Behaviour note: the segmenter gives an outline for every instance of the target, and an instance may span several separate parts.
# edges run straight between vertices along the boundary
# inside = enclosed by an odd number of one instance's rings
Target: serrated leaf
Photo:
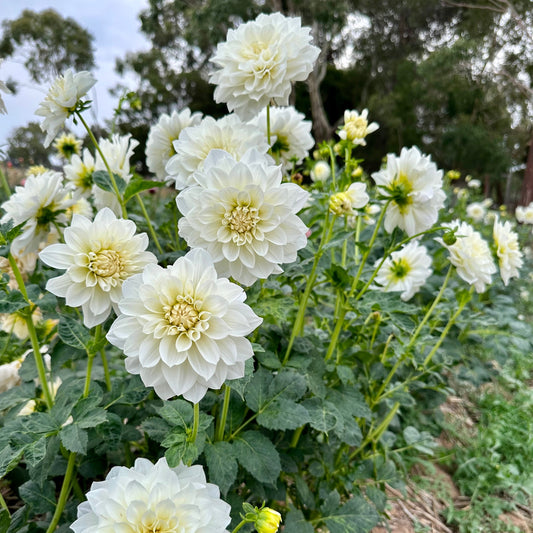
[[[78,424],[75,423],[64,426],[59,434],[62,444],[68,451],[85,455],[87,452],[88,434]]]
[[[311,510],[315,510],[315,499],[309,487],[304,479],[299,475],[294,475],[293,478],[294,478],[296,490],[300,501],[304,504],[304,506]]]
[[[362,440],[362,433],[360,428],[356,421],[352,418],[343,417],[342,421],[342,425],[340,425],[335,428],[335,432],[339,437],[342,441],[351,446],[357,447],[361,444]]]
[[[177,399],[177,400],[166,402],[163,407],[157,413],[172,426],[175,427],[175,426],[185,428],[192,423],[193,415],[193,408],[191,404],[185,400]]]
[[[92,177],[93,181],[97,186],[106,191],[114,193],[115,191],[110,177],[107,171],[101,170],[93,172]],[[125,190],[127,185],[123,178],[122,178],[117,174],[113,172],[113,176],[119,192],[123,194]]]
[[[40,463],[44,458],[46,454],[47,437],[43,436],[30,444],[26,446],[24,454],[25,459],[29,466],[33,467]]]
[[[328,516],[323,516],[322,519],[329,529],[330,533],[368,533],[379,521],[379,516],[373,506],[360,497],[354,496],[339,508]]]
[[[25,403],[35,397],[35,383],[24,383],[20,385],[12,388],[0,394],[0,411]]]
[[[30,480],[19,487],[19,494],[24,501],[31,506],[33,513],[40,514],[50,512],[54,512],[57,504],[55,497],[55,486],[51,481],[46,482],[42,485],[40,485],[31,480]]]
[[[194,442],[190,442],[188,436],[187,432],[180,432],[178,427],[163,440],[162,445],[164,447],[168,447],[165,456],[168,462],[169,466],[174,467],[178,465],[180,461],[186,464],[192,464],[198,457],[202,451],[205,444],[206,434],[203,432],[199,431]]]
[[[12,448],[12,447],[8,445],[0,450],[0,478],[4,477],[4,476],[16,466],[20,460],[24,452],[24,449],[17,450]]]
[[[236,458],[234,454],[233,446],[229,442],[220,441],[212,444],[208,443],[204,450],[207,466],[209,470],[209,477],[210,481],[218,485],[223,495],[225,495],[237,477],[238,467]]]
[[[270,440],[264,435],[256,431],[248,431],[238,435],[233,444],[238,461],[250,474],[260,482],[273,484],[278,477],[281,471],[281,466],[279,454]]]
[[[254,364],[253,358],[251,358],[246,360],[245,365],[245,370],[244,377],[237,379],[233,380],[229,380],[226,382],[227,386],[231,387],[232,391],[234,391],[239,394],[242,400],[244,400],[244,395],[245,391],[253,376]]]
[[[246,403],[249,408],[256,412],[269,401],[268,387],[273,379],[272,373],[260,367],[254,374],[246,390],[245,397]]]
[[[8,529],[11,522],[11,518],[9,513],[7,509],[3,509],[1,510],[0,511],[0,532],[6,532]]]
[[[310,523],[306,521],[302,511],[298,510],[290,510],[285,517],[285,525],[283,529],[284,533],[314,533],[314,528]]]
[[[302,402],[302,403],[309,413],[310,425],[318,431],[326,433],[336,427],[339,422],[342,423],[342,416],[334,404],[328,401],[317,398],[312,398]]]
[[[139,175],[135,175],[130,181],[127,185],[123,193],[125,203],[135,195],[142,191],[151,189],[156,188],[163,187],[165,184],[162,182],[147,180],[142,179]]]
[[[129,380],[120,380],[114,381],[111,393],[112,400],[109,402],[108,406],[116,404],[124,404],[135,405],[144,400],[150,392],[142,382],[139,376],[133,375],[127,379]]]
[[[292,400],[283,398],[278,398],[267,405],[263,411],[257,416],[257,422],[262,426],[268,429],[277,430],[286,430],[295,429],[309,422],[309,414],[306,408],[302,405],[297,403]]]
[[[19,310],[28,306],[28,304],[21,292],[17,291],[11,291],[6,295],[2,295],[0,299],[0,313],[13,313]]]
[[[147,433],[149,437],[157,442],[161,443],[166,437],[170,432],[172,428],[166,421],[161,418],[157,417],[151,417],[144,420],[141,425],[141,429]]]
[[[86,350],[91,339],[91,336],[88,330],[76,319],[67,315],[60,315],[60,319],[58,327],[58,334],[62,341],[66,344],[77,349]]]
[[[330,389],[327,394],[326,399],[336,405],[341,412],[346,416],[352,416],[359,418],[372,419],[372,412],[366,402],[362,393],[352,387],[342,387],[340,390]]]

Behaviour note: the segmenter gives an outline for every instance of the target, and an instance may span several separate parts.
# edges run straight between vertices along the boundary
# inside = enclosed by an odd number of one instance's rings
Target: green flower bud
[[[259,512],[255,523],[255,527],[258,533],[276,533],[282,520],[281,514],[270,508],[266,507],[258,511]]]

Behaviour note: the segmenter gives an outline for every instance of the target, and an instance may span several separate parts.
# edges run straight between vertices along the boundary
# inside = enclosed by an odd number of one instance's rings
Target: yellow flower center
[[[176,327],[178,331],[182,332],[191,329],[199,320],[199,314],[192,304],[184,302],[179,302],[165,310],[165,319],[172,325]]]
[[[244,205],[238,205],[233,208],[231,212],[226,212],[222,221],[223,225],[227,226],[232,232],[232,239],[234,243],[240,246],[251,242],[253,237],[253,231],[260,220],[257,208]]]
[[[412,199],[410,195],[413,189],[412,183],[404,172],[400,172],[393,181],[390,186],[391,199],[396,203],[401,213],[404,214],[408,206],[412,203]]]
[[[175,302],[171,305],[163,305],[163,315],[168,325],[167,334],[187,337],[193,341],[197,341],[200,337],[202,332],[208,329],[208,323],[211,315],[208,311],[202,310],[203,301],[199,300],[195,300],[191,295],[176,295]]]
[[[406,277],[411,270],[411,266],[405,258],[401,258],[396,261],[392,261],[392,266],[390,270],[389,278],[391,282],[398,281]]]
[[[97,275],[101,277],[110,277],[121,273],[122,269],[122,261],[120,255],[114,250],[102,250],[99,252],[89,252],[89,263],[88,268]]]
[[[356,118],[351,120],[350,120],[345,124],[344,128],[346,132],[347,138],[352,141],[359,139],[363,139],[367,134],[368,121],[360,116]]]

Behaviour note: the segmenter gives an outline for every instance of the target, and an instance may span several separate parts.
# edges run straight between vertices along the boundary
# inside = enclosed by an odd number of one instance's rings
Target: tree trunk
[[[528,144],[528,153],[522,189],[521,202],[522,205],[527,205],[533,201],[533,135]]]

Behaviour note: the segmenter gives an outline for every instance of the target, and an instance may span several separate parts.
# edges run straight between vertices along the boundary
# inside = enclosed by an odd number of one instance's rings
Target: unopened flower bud
[[[255,527],[258,533],[276,533],[282,520],[281,514],[271,508],[265,507],[259,511],[255,524]]]
[[[363,169],[361,166],[357,166],[353,171],[351,175],[353,178],[357,178],[361,177],[363,173]]]
[[[455,244],[457,240],[457,238],[454,231],[447,231],[443,236],[443,242],[447,245],[449,246]]]

